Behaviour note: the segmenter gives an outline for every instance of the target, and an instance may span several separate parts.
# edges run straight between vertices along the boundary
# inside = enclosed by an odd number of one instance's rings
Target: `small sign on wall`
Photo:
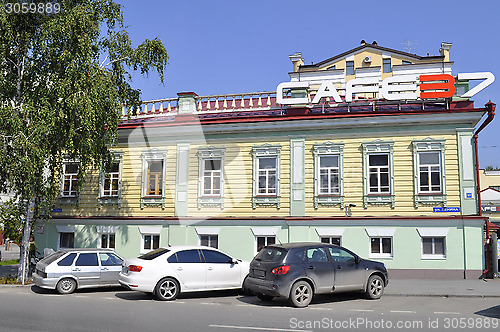
[[[442,212],[460,212],[460,207],[434,207],[433,210],[433,212],[437,213]]]

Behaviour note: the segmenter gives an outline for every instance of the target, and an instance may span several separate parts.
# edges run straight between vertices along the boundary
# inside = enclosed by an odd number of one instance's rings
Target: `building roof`
[[[371,44],[367,43],[363,43],[363,40],[361,45],[355,48],[334,56],[325,60],[319,62],[315,64],[307,65],[302,65],[298,68],[311,68],[320,67],[326,64],[334,61],[348,56],[366,49],[378,50],[384,52],[393,53],[420,61],[427,60],[444,60],[444,55],[432,56],[422,56],[385,47],[379,46],[375,41]]]

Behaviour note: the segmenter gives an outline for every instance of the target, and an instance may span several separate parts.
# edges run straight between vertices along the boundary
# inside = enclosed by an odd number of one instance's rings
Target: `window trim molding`
[[[140,253],[143,254],[154,250],[156,249],[144,249],[145,240],[145,236],[159,236],[159,247],[161,247],[161,232],[164,226],[158,225],[159,226],[153,225],[150,226],[139,226],[138,228],[141,235],[140,248]],[[153,246],[153,241],[152,243],[152,248]]]
[[[102,248],[102,235],[106,235],[113,234],[115,235],[115,248],[107,248],[105,249],[110,249],[114,251],[116,248],[116,239],[117,239],[116,235],[118,228],[118,226],[113,226],[109,225],[109,226],[98,225],[97,227],[96,225],[96,233],[98,234],[97,247],[98,248]]]
[[[146,206],[158,206],[165,210],[166,182],[166,173],[167,151],[166,149],[158,149],[154,148],[152,149],[142,151],[141,155],[142,167],[141,192],[140,205],[141,211]],[[162,176],[162,197],[152,197],[147,195],[147,187],[148,183],[147,179],[148,173],[148,161],[163,161]]]
[[[122,188],[123,166],[123,160],[124,152],[120,150],[121,151],[110,151],[113,155],[113,163],[117,162],[119,163],[118,180],[118,196],[104,196],[104,186],[105,174],[102,168],[100,168],[99,183],[98,207],[99,209],[103,206],[109,206],[116,205],[120,210],[122,201]]]
[[[74,205],[78,206],[80,202],[80,194],[81,194],[79,189],[76,190],[76,196],[63,196],[64,184],[64,178],[66,166],[68,164],[78,164],[77,183],[78,181],[78,177],[81,171],[81,164],[78,158],[71,158],[70,159],[68,155],[64,155],[62,159],[62,166],[60,178],[60,187],[58,200],[59,206],[68,205]]]
[[[343,154],[344,144],[343,142],[335,143],[329,141],[321,144],[317,143],[313,145],[314,169],[314,209],[318,209],[319,205],[332,206],[338,205],[342,208],[344,208],[344,183],[343,160]],[[339,195],[322,195],[319,193],[320,183],[320,156],[329,156],[327,155],[338,156],[339,158]]]
[[[418,209],[419,205],[439,205],[446,207],[447,202],[446,185],[445,160],[445,139],[435,139],[428,137],[421,140],[413,140],[412,143],[413,161],[414,183],[414,206]],[[441,183],[442,193],[420,193],[419,186],[420,182],[419,177],[419,163],[418,154],[421,152],[440,152]]]
[[[224,189],[225,183],[224,178],[225,174],[224,170],[225,160],[225,147],[209,146],[205,148],[199,148],[197,153],[198,161],[198,194],[197,207],[199,211],[203,207],[219,207],[222,211],[224,208]],[[211,159],[221,159],[220,191],[220,195],[215,196],[205,196],[203,192],[204,178],[204,161]]]
[[[382,140],[378,139],[374,141],[366,142],[362,142],[363,164],[363,208],[367,209],[368,205],[390,205],[391,209],[395,208],[394,178],[394,140]],[[369,193],[369,155],[373,155],[376,154],[389,154],[389,193],[385,194],[375,193]]]
[[[252,166],[253,170],[252,179],[252,209],[256,209],[257,206],[276,206],[277,209],[280,209],[281,194],[280,187],[281,178],[280,180],[281,158],[281,144],[274,145],[267,143],[260,145],[254,145],[251,152],[252,158]],[[276,157],[276,194],[271,196],[267,195],[258,195],[258,159],[265,157]]]

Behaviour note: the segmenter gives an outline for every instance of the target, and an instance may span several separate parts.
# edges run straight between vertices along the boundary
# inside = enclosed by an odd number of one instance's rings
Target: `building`
[[[213,246],[242,259],[251,259],[262,246],[279,242],[318,241],[342,244],[364,257],[384,261],[392,277],[431,278],[478,278],[484,269],[483,229],[486,218],[479,216],[475,168],[474,130],[485,114],[494,112],[494,103],[478,108],[469,98],[494,80],[491,73],[453,74],[449,43],[442,43],[440,55],[423,57],[363,42],[360,46],[314,65],[305,65],[300,52],[290,56],[293,66],[289,81],[278,84],[277,90],[254,93],[200,96],[192,92],[179,93],[177,97],[145,102],[138,116],[125,117],[119,128],[119,141],[113,148],[116,160],[111,173],[102,175],[98,170],[89,175],[81,192],[75,192],[74,182],[78,173],[78,161],[66,159],[61,180],[61,196],[56,203],[53,220],[36,224],[38,247],[112,247],[123,256],[131,257],[164,245],[199,244]],[[484,79],[484,84],[469,91],[469,79]]]
[[[500,170],[480,170],[481,203],[481,206],[483,215],[488,216],[491,222],[497,225],[500,225]]]

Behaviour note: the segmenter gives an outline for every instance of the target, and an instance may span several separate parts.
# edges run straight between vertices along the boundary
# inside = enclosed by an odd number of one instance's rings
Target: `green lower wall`
[[[316,231],[317,227],[326,227],[343,228],[342,245],[364,258],[370,259],[370,243],[366,228],[396,228],[393,238],[393,258],[372,258],[386,263],[387,269],[418,269],[483,270],[484,255],[483,246],[483,229],[482,224],[475,221],[464,226],[461,222],[448,223],[440,223],[433,220],[433,226],[425,225],[411,225],[399,226],[382,224],[348,225],[344,224],[328,225],[324,224],[312,225],[289,225],[285,224],[268,226],[276,231],[277,243],[308,241],[319,242],[319,237]],[[223,225],[214,227],[221,228],[218,237],[219,249],[235,257],[246,260],[251,260],[256,252],[256,242],[252,227],[265,228],[266,226],[256,225]],[[449,229],[446,238],[446,259],[421,259],[421,237],[417,231],[418,227],[430,228],[435,227]],[[139,230],[139,225],[128,225],[124,224],[117,227],[115,251],[126,258],[138,256],[141,252],[141,234]],[[198,245],[199,238],[194,225],[163,225],[160,235],[160,246],[179,245]],[[75,233],[75,247],[98,247],[98,235],[96,225],[77,225]],[[37,225],[44,225],[43,234],[35,234],[37,244],[40,251],[47,247],[57,249],[59,238],[54,221]]]

